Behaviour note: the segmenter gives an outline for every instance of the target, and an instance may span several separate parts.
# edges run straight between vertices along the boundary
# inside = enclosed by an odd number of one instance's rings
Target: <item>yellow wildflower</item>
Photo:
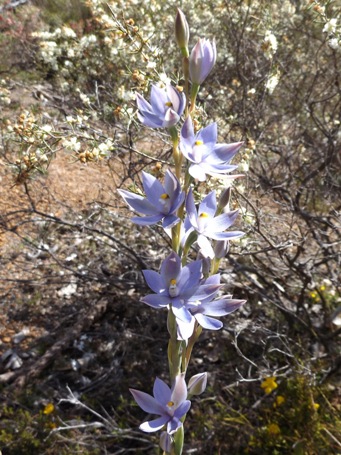
[[[277,424],[273,423],[267,426],[267,431],[272,435],[276,435],[280,434],[281,431],[279,426]]]
[[[47,415],[51,414],[54,410],[55,409],[53,404],[52,403],[48,403],[45,407],[43,411],[43,414]]]
[[[313,403],[313,408],[317,411],[319,409],[320,405],[317,403]]]
[[[268,394],[269,394],[278,387],[278,384],[276,382],[276,378],[274,377],[268,377],[262,382],[261,387],[267,395]]]
[[[276,399],[274,403],[274,407],[280,406],[281,405],[285,402],[285,398],[283,396],[279,395],[276,398]]]

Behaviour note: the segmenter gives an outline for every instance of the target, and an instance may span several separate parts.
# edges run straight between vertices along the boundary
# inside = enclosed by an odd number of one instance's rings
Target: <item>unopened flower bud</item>
[[[205,391],[207,383],[207,372],[203,372],[205,373],[200,373],[195,375],[189,380],[188,385],[188,394],[189,396],[198,395],[202,394]]]
[[[218,203],[218,209],[219,213],[224,211],[223,210],[228,206],[230,200],[231,194],[231,189],[232,188],[228,187],[221,193]]]
[[[189,35],[189,27],[185,16],[183,12],[179,9],[178,9],[175,21],[175,35],[178,46],[179,46],[184,57],[188,57],[189,55],[188,47]]]
[[[215,256],[217,259],[221,259],[225,257],[229,249],[229,241],[227,240],[219,240],[215,242],[214,252]]]
[[[163,431],[160,436],[160,446],[163,451],[167,453],[170,453],[172,448],[172,439],[170,435],[165,431]]]
[[[197,257],[197,259],[202,261],[202,273],[204,277],[208,277],[210,273],[211,265],[211,260],[209,257],[205,257],[199,250]]]
[[[211,71],[215,63],[216,59],[216,46],[214,41],[211,43],[210,41],[203,38],[198,40],[191,53],[189,61],[189,66],[190,76],[192,84],[200,86],[207,77]]]

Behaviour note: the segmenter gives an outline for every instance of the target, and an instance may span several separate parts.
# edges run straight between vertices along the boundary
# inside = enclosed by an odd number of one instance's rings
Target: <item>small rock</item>
[[[30,329],[25,327],[23,330],[16,334],[12,337],[12,340],[14,344],[18,344],[26,338],[30,333]]]
[[[335,326],[340,327],[341,325],[341,306],[334,311],[331,317],[331,321]]]
[[[4,366],[6,370],[10,370],[8,369],[14,370],[18,369],[22,366],[23,362],[23,361],[13,350],[9,349],[2,355],[1,360],[3,363],[7,362]]]

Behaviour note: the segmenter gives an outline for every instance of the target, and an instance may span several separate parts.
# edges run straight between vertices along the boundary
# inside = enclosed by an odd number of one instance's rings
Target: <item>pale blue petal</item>
[[[170,417],[170,416],[165,415],[157,419],[150,421],[145,422],[138,427],[143,431],[149,433],[157,431],[163,428],[164,425],[169,421]]]
[[[230,227],[235,221],[238,216],[239,211],[235,209],[235,211],[227,213],[224,213],[218,216],[213,218],[207,226],[205,230],[207,232],[220,232],[224,231]]]
[[[151,113],[151,114],[153,113],[153,109],[150,103],[144,99],[141,95],[137,93],[136,96],[136,100],[138,109],[143,112]]]
[[[179,115],[174,110],[169,108],[166,112],[162,123],[162,127],[167,128],[169,128],[175,125],[180,119]]]
[[[156,294],[150,294],[146,296],[145,296],[140,299],[141,302],[146,304],[156,309],[163,308],[170,304],[172,302],[171,301],[170,297],[162,295]]]
[[[187,400],[186,400],[175,410],[174,415],[174,416],[180,419],[185,415],[186,415],[189,410],[191,406],[191,401]],[[187,390],[186,392],[186,398],[187,396]]]
[[[211,318],[202,314],[198,313],[199,314],[195,314],[195,318],[197,321],[203,328],[211,330],[218,330],[222,328],[224,324],[220,321],[213,318]]]
[[[195,323],[195,319],[193,316],[191,323],[188,323],[184,322],[179,319],[177,319],[178,337],[180,339],[184,340],[188,340],[192,335],[194,331]]]
[[[163,228],[166,229],[172,228],[174,226],[180,221],[180,218],[174,215],[166,215],[164,219],[162,225]]]
[[[192,316],[190,312],[188,311],[186,307],[176,301],[173,301],[172,304],[172,310],[176,318],[179,319],[187,324],[191,322],[193,317]]]
[[[166,291],[166,286],[163,277],[156,272],[151,270],[143,270],[142,272],[147,283],[147,284],[155,293],[159,294],[165,291]]]
[[[207,278],[203,284],[216,284],[216,285],[220,284],[220,273],[219,273],[212,275]]]
[[[173,251],[171,253],[162,263],[160,273],[164,280],[167,286],[171,285],[170,284],[170,281],[174,279],[178,279],[181,269],[181,260],[179,256]]]
[[[189,173],[193,178],[198,180],[201,181],[201,182],[206,180],[206,174],[204,168],[203,170],[203,166],[201,166],[198,164],[192,164],[189,168]]]
[[[184,203],[185,197],[185,192],[183,191],[178,192],[180,193],[175,193],[172,198],[172,201],[170,209],[170,213],[173,213],[178,210],[180,206]]]
[[[224,316],[233,312],[240,308],[246,301],[244,300],[236,300],[238,299],[233,300],[224,298],[226,299],[219,299],[221,300],[212,301],[207,304],[202,304],[200,308],[200,313],[210,316]]]
[[[196,288],[194,293],[186,298],[190,304],[190,302],[201,301],[210,297],[211,295],[211,301],[213,297],[216,294],[222,286],[221,284],[203,284]],[[183,297],[187,297],[185,293]]]
[[[118,190],[118,191],[121,196],[130,207],[136,211],[145,215],[154,215],[158,212],[153,205],[149,202],[143,197],[134,193],[124,190]]]
[[[201,83],[205,80],[211,71],[215,63],[216,59],[216,48],[215,43],[213,40],[212,45],[209,40],[205,40],[207,41],[204,41],[203,52],[204,53],[202,66],[201,79]]]
[[[204,257],[210,257],[212,260],[214,257],[214,252],[210,242],[209,241],[205,236],[201,235],[199,235],[197,239],[197,242],[201,250]]]
[[[166,88],[168,97],[171,102],[173,106],[173,109],[181,116],[183,112],[185,105],[185,97],[184,93],[181,93],[171,85],[169,83]]]
[[[194,286],[198,286],[201,276],[202,261],[198,260],[191,263],[182,268],[180,276],[178,280],[177,284],[180,290],[180,294],[186,290]]]
[[[153,128],[161,128],[162,126],[162,119],[160,119],[157,115],[153,114],[144,111],[140,111],[136,114],[141,123],[145,125],[146,126]]]
[[[171,394],[170,401],[174,402],[177,408],[179,406],[186,400],[187,396],[187,386],[185,380],[185,373],[180,373],[175,377],[171,390]]]
[[[194,141],[195,138],[193,125],[192,120],[190,116],[188,116],[185,121],[182,127],[181,132],[181,140],[182,140],[192,145]]]
[[[199,131],[196,137],[196,140],[200,140],[206,145],[214,146],[216,144],[217,140],[217,123],[213,123],[204,128]]]
[[[230,161],[233,157],[236,154],[243,144],[243,142],[236,142],[238,143],[222,144],[217,144],[214,149],[214,155],[218,157],[221,161],[226,162]]]
[[[182,422],[176,417],[173,417],[168,423],[167,428],[167,433],[170,434],[170,435],[175,433],[178,429],[178,428],[182,426]]]
[[[206,161],[208,159],[205,159],[205,162],[202,162],[201,165],[205,170],[205,172],[211,175],[218,174],[223,174],[228,173],[234,170],[239,166],[235,165],[223,164],[218,164],[210,163]]]
[[[134,223],[142,226],[147,225],[152,225],[158,223],[163,217],[163,215],[161,214],[160,215],[141,217],[132,217],[131,220]]]
[[[148,200],[151,204],[155,206],[155,207],[158,212],[162,212],[162,205],[160,201],[160,196],[165,193],[163,186],[160,181],[150,174],[143,171],[142,172],[143,187]]]
[[[133,389],[129,389],[138,405],[142,408],[141,409],[148,413],[160,415],[163,415],[165,412],[163,407],[155,398],[148,394],[144,392]]]
[[[215,240],[230,240],[237,239],[245,235],[245,233],[241,231],[226,231],[228,232],[217,233],[219,232],[209,233],[205,233],[206,235]]]
[[[152,85],[151,92],[151,103],[153,110],[161,116],[163,116],[165,112],[167,107],[166,104],[168,101],[168,97],[166,91],[154,85]]]
[[[169,170],[167,170],[165,175],[164,186],[165,191],[170,197],[172,199],[180,194],[181,187],[179,182],[175,175]]]
[[[171,452],[173,443],[172,444],[172,439],[170,435],[165,431],[163,431],[160,436],[160,442],[159,440],[160,447],[164,452],[169,453]]]
[[[167,404],[171,399],[171,390],[169,386],[162,380],[158,378],[155,379],[153,390],[153,394],[155,398],[162,406],[166,406]]]
[[[190,188],[187,195],[186,202],[187,218],[190,224],[197,230],[198,228],[198,224],[197,217],[198,217],[193,195],[191,188]],[[186,223],[186,219],[185,222]],[[185,225],[186,228],[186,224]]]
[[[208,218],[213,218],[215,214],[217,207],[216,197],[216,193],[217,192],[213,191],[207,195],[199,205],[198,215],[199,217],[201,213],[206,213],[208,216]],[[211,219],[210,222],[211,224]]]

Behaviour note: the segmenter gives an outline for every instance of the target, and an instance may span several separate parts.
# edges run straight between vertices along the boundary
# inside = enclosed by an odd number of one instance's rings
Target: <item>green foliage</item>
[[[1,411],[0,436],[0,446],[4,454],[9,455],[35,455],[42,452],[49,444],[45,444],[44,440],[47,436],[51,427],[49,427],[50,423],[50,419],[44,416],[42,412],[32,413],[26,409],[4,406]]]
[[[305,376],[295,376],[289,379],[283,379],[279,383],[276,393],[272,393],[264,399],[260,406],[259,413],[259,426],[254,428],[249,441],[249,448],[247,453],[262,454],[276,454],[286,453],[318,455],[338,454],[338,445],[334,442],[341,437],[341,421],[339,413],[332,407],[323,391],[311,383],[309,378]],[[333,442],[330,434],[336,438]]]
[[[261,388],[249,394],[243,384],[226,398],[222,394],[214,399],[202,399],[192,407],[191,418],[194,424],[190,431],[191,446],[195,446],[196,442],[205,446],[214,453],[232,453],[236,455],[250,454],[257,455],[277,455],[289,453],[300,455],[330,455],[339,453],[339,443],[341,435],[341,419],[338,407],[333,406],[328,397],[332,398],[334,394],[327,386],[322,388],[311,384],[309,377],[298,375],[287,379],[278,379],[277,385],[272,377],[270,382],[278,386],[263,396],[259,395]]]
[[[66,436],[75,439],[71,449],[70,443],[58,438],[58,434],[53,434],[53,431],[59,422],[57,418],[57,413],[54,407],[51,403],[47,404],[43,409],[37,410],[33,410],[35,404],[31,400],[41,398],[36,393],[26,392],[26,394],[18,399],[22,402],[22,406],[7,405],[2,407],[1,411],[0,432],[0,445],[3,455],[35,455],[42,454],[51,455],[55,454],[62,455],[70,455],[70,453],[77,453],[83,455],[99,455],[101,450],[95,447],[86,448],[81,444],[77,444],[77,435],[71,430],[62,432]]]

